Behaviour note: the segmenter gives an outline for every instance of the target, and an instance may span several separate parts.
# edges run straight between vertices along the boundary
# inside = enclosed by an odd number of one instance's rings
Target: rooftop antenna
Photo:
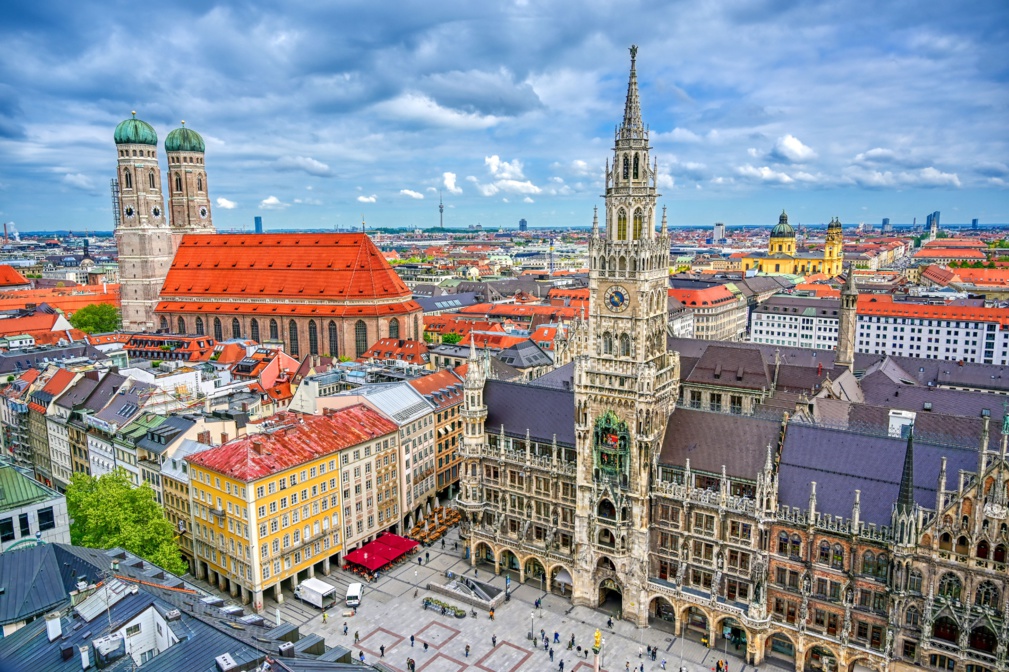
[[[444,210],[444,206],[442,196],[442,191],[443,190],[439,189],[439,210],[440,228],[443,229],[444,227],[444,222],[443,218]]]

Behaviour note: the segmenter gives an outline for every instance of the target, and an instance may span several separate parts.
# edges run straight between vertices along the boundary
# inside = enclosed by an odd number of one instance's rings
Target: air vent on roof
[[[281,657],[294,658],[295,656],[295,644],[292,642],[286,642],[281,644],[279,648],[279,653]]]
[[[238,665],[229,653],[225,653],[215,658],[216,667],[219,672],[227,672],[238,668]]]
[[[177,609],[172,609],[166,613],[166,621],[173,621],[180,620],[181,616],[181,612]]]

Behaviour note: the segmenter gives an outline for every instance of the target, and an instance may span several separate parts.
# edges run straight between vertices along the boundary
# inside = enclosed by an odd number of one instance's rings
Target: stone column
[[[196,573],[197,579],[202,580],[206,579],[206,566],[204,562],[200,560],[196,560]]]
[[[323,570],[322,568],[323,575],[328,576],[330,575],[331,567],[331,562],[330,557],[327,556],[323,562]]]
[[[278,604],[282,604],[284,601],[282,590],[281,581],[278,581],[278,583],[274,584],[274,599]]]
[[[290,578],[291,586],[292,590],[298,586],[299,581],[297,572],[293,573]]]
[[[315,565],[313,564],[314,565],[310,565],[307,571],[308,573],[308,578],[314,578],[315,574]]]
[[[262,612],[263,608],[263,590],[254,591],[252,595],[252,603],[254,610],[258,613]]]
[[[250,591],[244,586],[240,586],[241,600],[243,604],[250,604]]]
[[[244,591],[244,587],[239,586],[235,581],[230,581],[230,587],[229,592],[233,599],[238,595],[240,590]]]

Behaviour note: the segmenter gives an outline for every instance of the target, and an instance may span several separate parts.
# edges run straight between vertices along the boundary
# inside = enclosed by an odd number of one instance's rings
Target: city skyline
[[[62,8],[18,7],[0,33],[9,47],[0,58],[0,156],[0,217],[26,231],[57,228],[109,230],[113,222],[108,184],[116,172],[112,129],[133,110],[155,127],[164,166],[164,137],[184,119],[206,139],[209,190],[219,229],[250,228],[259,214],[269,229],[352,227],[364,219],[370,227],[437,227],[439,192],[444,196],[446,228],[516,226],[521,217],[534,226],[587,226],[602,189],[602,171],[626,82],[628,45],[638,44],[641,97],[671,225],[772,224],[782,208],[801,223],[907,221],[939,209],[947,222],[1009,222],[1007,139],[999,110],[1006,108],[1004,27],[1009,13],[999,2],[978,2],[965,9],[869,7],[857,2],[821,6],[723,3],[714,8],[664,3],[661,7],[555,6],[548,11],[519,2],[477,7],[445,5],[392,14],[366,5],[275,12],[265,7],[218,4],[203,10],[153,7],[139,27],[126,14],[83,3]]]

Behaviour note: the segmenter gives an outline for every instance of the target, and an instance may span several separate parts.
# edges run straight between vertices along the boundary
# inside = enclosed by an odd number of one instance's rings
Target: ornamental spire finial
[[[631,137],[642,137],[644,128],[641,117],[636,71],[636,62],[637,46],[633,44],[630,48],[631,58],[631,64],[627,95],[625,105],[625,112],[622,126],[619,133],[620,137],[626,138]]]

